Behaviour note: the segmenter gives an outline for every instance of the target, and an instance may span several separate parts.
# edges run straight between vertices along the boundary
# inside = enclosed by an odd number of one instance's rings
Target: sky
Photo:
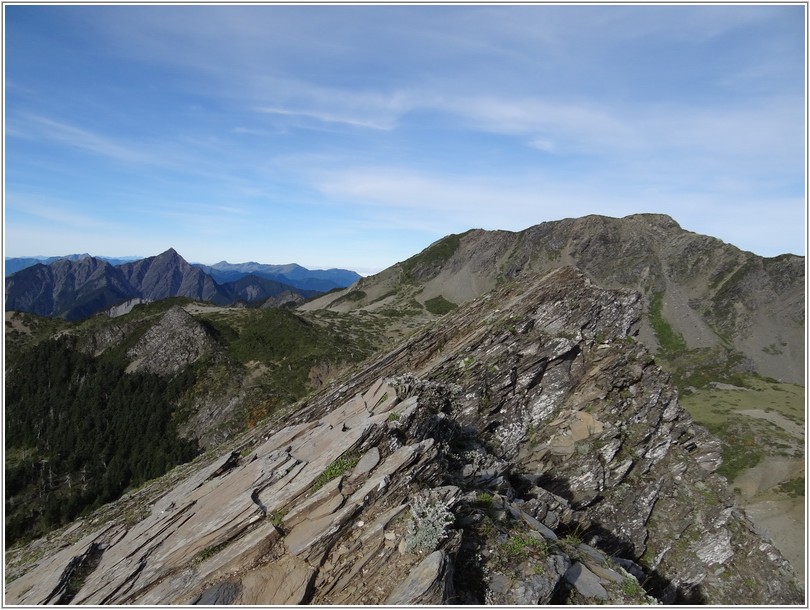
[[[371,274],[409,257],[446,235],[476,228],[518,231],[541,222],[594,214],[618,217],[640,212],[669,213],[684,229],[716,237],[762,256],[805,253],[806,201],[805,7],[801,5],[271,5],[4,5],[4,256],[60,255],[85,252],[105,256],[152,256],[173,247],[189,262],[297,263],[310,268],[340,267]]]

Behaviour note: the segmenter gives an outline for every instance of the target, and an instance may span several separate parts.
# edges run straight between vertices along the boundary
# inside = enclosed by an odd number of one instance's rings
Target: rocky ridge
[[[634,289],[642,295],[643,303],[639,337],[654,353],[661,345],[648,316],[653,299],[660,295],[663,316],[691,350],[725,349],[743,356],[745,369],[788,382],[804,383],[804,257],[787,254],[768,259],[741,250],[718,239],[684,230],[670,216],[655,214],[635,214],[621,219],[594,215],[542,223],[519,232],[474,230],[443,238],[420,253],[376,275],[364,278],[348,289],[329,294],[304,305],[302,309],[371,310],[414,300],[424,305],[437,296],[459,305],[479,297],[505,281],[519,280],[569,265],[577,267],[601,287]]]
[[[637,292],[599,288],[578,271],[564,267],[545,276],[506,285],[447,316],[283,418],[269,421],[223,453],[206,455],[191,466],[120,501],[132,517],[104,522],[99,513],[34,546],[42,558],[32,560],[24,549],[7,556],[6,603],[167,604],[453,604],[624,603],[797,604],[804,599],[791,568],[771,544],[756,533],[716,470],[720,460],[718,443],[681,408],[668,376],[635,338],[642,316],[642,298]]]

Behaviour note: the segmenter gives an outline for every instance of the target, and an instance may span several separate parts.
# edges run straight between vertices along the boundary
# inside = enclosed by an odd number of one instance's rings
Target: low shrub
[[[421,551],[432,552],[442,540],[448,537],[447,527],[454,522],[454,515],[443,502],[431,500],[422,496],[418,496],[412,501],[410,509],[411,516],[406,527],[405,546],[407,552]]]

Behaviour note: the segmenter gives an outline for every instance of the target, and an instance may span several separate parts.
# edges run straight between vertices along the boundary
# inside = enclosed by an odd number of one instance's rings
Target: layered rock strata
[[[693,422],[680,405],[668,377],[633,338],[640,316],[640,297],[634,292],[597,289],[582,274],[566,267],[529,284],[505,286],[488,298],[480,298],[371,364],[339,387],[331,387],[285,420],[273,422],[215,458],[202,459],[192,473],[153,495],[143,519],[78,524],[52,541],[65,545],[14,571],[15,579],[6,584],[6,603],[163,604],[459,604],[638,603],[796,604],[804,599],[791,568],[770,543],[758,536],[715,470],[720,462],[719,443]]]

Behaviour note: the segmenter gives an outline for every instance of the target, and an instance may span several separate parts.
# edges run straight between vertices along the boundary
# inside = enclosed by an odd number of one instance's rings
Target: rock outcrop
[[[119,501],[120,518],[104,520],[103,511],[34,546],[41,559],[26,559],[25,548],[7,556],[6,603],[161,604],[514,604],[611,603],[799,604],[804,598],[792,570],[775,548],[756,533],[721,477],[714,474],[720,460],[718,443],[681,408],[668,376],[634,338],[641,315],[641,298],[636,292],[601,289],[570,267],[520,285],[509,285],[462,308],[375,361],[341,385],[330,387],[288,416],[265,424],[218,454],[210,455]]]
[[[165,313],[157,324],[150,327],[137,344],[128,350],[127,354],[132,360],[127,369],[128,372],[145,371],[162,375],[170,375],[175,373],[213,351],[216,347],[216,343],[203,326],[192,316],[181,307],[175,306]]]

